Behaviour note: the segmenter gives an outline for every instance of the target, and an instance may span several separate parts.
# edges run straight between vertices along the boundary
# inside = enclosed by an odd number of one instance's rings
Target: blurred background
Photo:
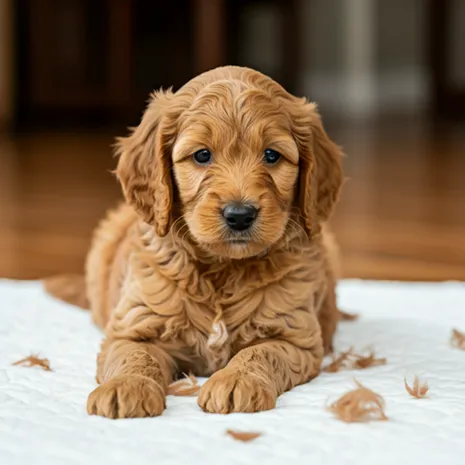
[[[127,126],[137,124],[150,91],[161,86],[177,88],[199,72],[224,64],[248,65],[270,75],[294,93],[318,102],[328,134],[346,150],[345,169],[348,178],[333,223],[343,254],[344,276],[377,279],[440,280],[465,278],[465,0],[70,0],[0,0],[0,277],[34,279],[55,273],[81,272],[93,229],[106,210],[120,200],[120,190],[110,171],[115,166],[111,146],[115,136],[125,134]]]

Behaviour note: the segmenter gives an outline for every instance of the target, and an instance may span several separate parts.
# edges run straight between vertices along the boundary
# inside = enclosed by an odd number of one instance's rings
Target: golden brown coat
[[[329,351],[336,325],[335,270],[327,246],[329,237],[324,226],[337,200],[342,179],[340,149],[327,137],[314,104],[292,96],[270,78],[248,68],[226,67],[201,74],[175,93],[159,91],[153,95],[139,126],[126,138],[118,140],[119,164],[116,172],[128,202],[110,214],[97,229],[87,263],[87,292],[94,320],[106,331],[98,361],[97,381],[101,384],[88,398],[88,413],[116,418],[160,415],[164,411],[166,388],[181,371],[211,376],[200,391],[198,403],[206,412],[252,412],[274,408],[278,395],[318,375],[324,351]],[[230,200],[254,204],[260,212],[252,233],[238,242],[226,228],[219,212]],[[199,166],[192,160],[192,153],[206,147],[214,154],[210,166]],[[283,155],[275,167],[263,164],[262,152],[269,146]]]

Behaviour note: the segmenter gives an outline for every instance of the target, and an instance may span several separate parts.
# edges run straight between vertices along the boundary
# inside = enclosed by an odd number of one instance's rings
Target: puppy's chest
[[[194,288],[188,290],[185,297],[185,309],[186,321],[191,331],[198,331],[209,340],[217,332],[219,338],[223,337],[223,332],[227,331],[226,343],[235,346],[245,345],[259,338],[271,337],[279,333],[279,330],[285,322],[284,318],[295,309],[310,305],[313,291],[310,276],[304,272],[298,273],[293,272],[292,267],[283,267],[279,269],[266,263],[251,264],[231,269],[226,267],[217,271],[198,276],[198,289],[210,289],[208,297],[198,300],[199,292]]]
[[[322,268],[314,263],[300,251],[294,256],[287,252],[263,259],[211,267],[197,265],[179,252],[174,254],[168,263],[158,261],[159,256],[153,256],[154,260],[135,269],[136,293],[144,307],[149,308],[147,328],[152,330],[151,338],[155,339],[183,365],[195,367],[197,373],[210,373],[224,366],[236,352],[259,340],[279,336],[283,331],[298,330],[304,322],[296,316],[295,309],[310,308],[317,281],[315,271]]]

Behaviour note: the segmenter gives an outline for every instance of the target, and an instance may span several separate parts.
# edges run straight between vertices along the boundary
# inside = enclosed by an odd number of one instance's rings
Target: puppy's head
[[[341,183],[340,150],[326,135],[314,105],[291,95],[270,78],[249,69],[230,67],[217,69],[195,78],[175,94],[170,91],[154,93],[140,124],[129,137],[118,140],[120,157],[117,172],[127,199],[160,236],[166,235],[177,216],[182,217],[194,241],[203,249],[215,255],[236,259],[258,255],[284,238],[289,231],[298,226],[290,219],[297,206],[301,219],[301,225],[309,236],[319,231],[320,224],[328,218],[337,199]]]

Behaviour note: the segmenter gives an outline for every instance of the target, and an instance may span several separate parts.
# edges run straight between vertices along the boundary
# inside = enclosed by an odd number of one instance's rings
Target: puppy
[[[267,76],[245,67],[222,67],[196,77],[175,93],[169,90],[154,93],[138,127],[117,142],[119,160],[116,172],[128,202],[106,218],[97,230],[87,261],[86,281],[87,295],[95,322],[106,331],[98,359],[97,380],[100,385],[88,396],[88,413],[113,418],[157,416],[164,411],[167,386],[183,371],[210,377],[200,390],[198,404],[204,411],[217,413],[256,412],[274,408],[278,395],[318,375],[324,352],[329,352],[337,320],[334,265],[328,252],[325,225],[335,205],[341,186],[341,151],[326,135],[315,105],[291,95]]]

